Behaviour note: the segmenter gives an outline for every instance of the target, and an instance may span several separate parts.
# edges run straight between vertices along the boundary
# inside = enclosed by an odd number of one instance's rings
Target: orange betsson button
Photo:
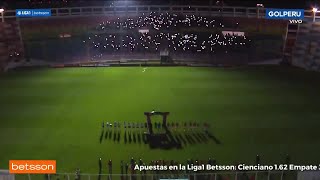
[[[9,163],[9,172],[12,174],[55,174],[56,172],[56,160],[10,160]]]

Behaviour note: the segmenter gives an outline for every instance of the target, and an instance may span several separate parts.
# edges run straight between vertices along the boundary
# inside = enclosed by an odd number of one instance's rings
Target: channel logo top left
[[[56,160],[10,160],[9,163],[9,173],[14,174],[55,174],[56,172]]]
[[[19,17],[47,17],[51,16],[51,9],[16,9],[16,16]]]

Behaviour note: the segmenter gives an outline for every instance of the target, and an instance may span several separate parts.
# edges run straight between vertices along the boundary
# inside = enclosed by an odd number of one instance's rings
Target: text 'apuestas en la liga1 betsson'
[[[237,166],[230,165],[212,165],[208,164],[196,165],[191,164],[189,165],[177,164],[179,165],[135,165],[134,170],[143,171],[164,171],[168,170],[173,171],[186,171],[184,170],[193,171],[197,171],[214,170],[236,170],[237,168]]]
[[[244,164],[232,165],[212,165],[208,164],[196,165],[191,164],[187,165],[181,164],[177,164],[179,165],[136,165],[134,166],[134,170],[143,171],[168,171],[166,170],[175,171],[208,171],[273,171],[273,170],[277,171],[281,170],[286,171],[315,171],[320,170],[320,165],[296,165],[292,164],[288,165],[286,164],[264,165],[248,165]]]

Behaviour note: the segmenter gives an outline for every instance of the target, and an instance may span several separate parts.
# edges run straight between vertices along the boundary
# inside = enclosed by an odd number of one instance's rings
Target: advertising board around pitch
[[[187,178],[178,178],[176,179],[159,179],[162,180],[190,180]]]

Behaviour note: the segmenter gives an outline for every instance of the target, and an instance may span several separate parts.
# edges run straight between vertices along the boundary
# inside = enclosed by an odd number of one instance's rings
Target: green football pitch
[[[233,164],[240,162],[251,164],[255,163],[255,155],[260,154],[262,164],[283,163],[286,154],[290,154],[293,163],[302,164],[318,164],[320,144],[320,74],[292,68],[276,67],[256,67],[232,69],[177,67],[149,67],[143,71],[143,67],[119,67],[115,68],[81,68],[47,69],[9,72],[0,76],[0,169],[8,169],[8,160],[13,159],[57,159],[57,173],[73,172],[77,168],[86,173],[98,173],[98,158],[101,157],[105,166],[107,159],[113,159],[114,173],[119,173],[120,160],[129,161],[131,157],[140,158],[147,162],[157,159],[175,160],[184,163],[189,158],[206,160],[210,157],[216,159],[219,164]],[[210,132],[214,138],[189,137],[195,132],[203,133],[201,129],[183,131],[183,127],[172,131],[173,137],[180,137],[182,147],[167,149],[158,148],[152,149],[142,141],[125,142],[123,124],[119,140],[113,138],[113,133],[101,136],[102,122],[146,122],[143,112],[154,110],[161,111],[169,111],[168,122],[189,122],[210,123]],[[137,137],[143,130],[131,130]],[[155,121],[162,120],[156,116]],[[188,142],[192,138],[194,142]]]

